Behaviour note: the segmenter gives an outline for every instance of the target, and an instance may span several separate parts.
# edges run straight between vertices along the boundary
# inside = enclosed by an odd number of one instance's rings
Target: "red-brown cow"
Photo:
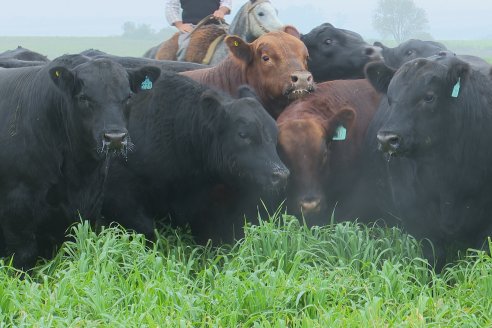
[[[287,193],[287,206],[290,213],[303,214],[309,224],[316,223],[316,219],[328,220],[329,215],[336,205],[337,213],[348,214],[343,208],[347,203],[360,176],[360,157],[362,143],[366,130],[378,106],[380,96],[366,80],[338,80],[318,84],[316,91],[308,96],[289,105],[278,118],[279,136],[278,147],[281,158],[291,172]]]
[[[304,44],[299,38],[299,32],[291,26],[285,26],[284,31],[268,32],[251,43],[246,42],[237,36],[228,36],[225,41],[230,51],[229,56],[216,66],[208,68],[180,73],[209,86],[217,87],[236,97],[238,87],[245,84],[251,85],[263,105],[275,119],[290,102],[303,96],[314,90],[314,85],[312,75],[307,69],[307,62],[308,52]]]

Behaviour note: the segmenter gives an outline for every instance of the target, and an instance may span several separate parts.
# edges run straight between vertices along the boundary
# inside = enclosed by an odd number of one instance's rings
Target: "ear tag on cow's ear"
[[[57,71],[55,71],[55,75],[58,79],[60,77],[60,73],[57,69]]]
[[[144,81],[141,84],[141,90],[151,90],[153,86],[152,81],[147,77],[149,76],[146,76]]]
[[[234,41],[233,43],[235,47],[238,47],[239,46],[239,42],[238,41]]]
[[[460,88],[460,77],[459,77],[457,82],[454,86],[451,94],[451,97],[457,98],[459,94]]]
[[[339,125],[335,131],[335,133],[332,139],[332,140],[337,141],[342,141],[346,139],[347,130],[346,129],[343,125]]]

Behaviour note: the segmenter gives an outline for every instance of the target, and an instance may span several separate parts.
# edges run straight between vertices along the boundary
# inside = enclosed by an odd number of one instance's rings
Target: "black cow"
[[[490,71],[492,67],[487,61],[477,56],[469,55],[457,55],[450,51],[441,51],[436,55],[428,57],[428,59],[439,62],[445,65],[454,61],[453,57],[459,58],[459,59],[468,63],[472,69],[478,71],[487,76],[489,76]]]
[[[416,39],[410,39],[393,48],[385,46],[380,42],[375,42],[374,46],[382,48],[382,56],[386,65],[394,69],[398,68],[408,61],[418,58],[424,58],[436,55],[443,51],[447,51],[446,46],[441,43],[434,41],[427,41]]]
[[[21,60],[28,61],[49,62],[49,59],[45,56],[43,55],[28,49],[18,46],[16,49],[12,50],[8,50],[1,53],[0,54],[0,59],[8,59],[8,58]]]
[[[46,56],[22,47],[18,45],[18,48],[0,53],[0,67],[7,68],[11,68],[33,66],[37,66],[42,65],[50,61]]]
[[[490,129],[492,125],[492,84],[488,77],[473,69],[467,63],[452,57],[445,65],[429,59],[416,59],[405,64],[396,72],[381,63],[369,64],[366,69],[368,78],[377,89],[387,94],[387,98],[382,102],[368,134],[368,151],[370,158],[366,159],[367,163],[377,163],[367,175],[374,178],[370,193],[386,211],[401,219],[404,226],[418,238],[427,238],[433,242],[438,269],[442,266],[449,255],[449,248],[464,247],[479,247],[487,234],[492,233],[492,170],[492,156],[488,149],[492,141]]]
[[[309,33],[301,36],[301,40],[305,43],[309,53],[308,63],[308,67],[316,82],[341,79],[357,79],[364,78],[364,67],[368,62],[381,59],[380,54],[380,49],[366,43],[360,35],[352,31],[343,29],[336,28],[327,22],[310,31]]]
[[[483,59],[479,57],[471,55],[457,55],[451,51],[447,50],[446,46],[438,42],[432,41],[426,41],[415,39],[411,39],[393,48],[386,47],[381,42],[375,42],[374,45],[383,48],[382,53],[385,64],[395,70],[405,63],[416,58],[429,58],[433,60],[439,60],[445,62],[447,57],[456,57],[468,63],[474,69],[482,72],[483,74],[488,75],[491,65]]]
[[[230,235],[234,224],[242,228],[243,220],[234,223],[230,210],[236,211],[237,207],[224,202],[237,200],[238,189],[244,190],[253,188],[258,195],[261,190],[274,191],[284,186],[289,173],[276,152],[277,128],[275,122],[256,99],[249,97],[234,99],[227,95],[217,92],[186,77],[169,72],[164,72],[150,93],[137,96],[131,107],[129,130],[137,147],[128,157],[128,161],[116,163],[110,173],[108,196],[105,200],[104,215],[107,220],[115,220],[150,237],[153,233],[153,220],[171,215],[175,224],[180,225],[190,224],[194,235],[201,241],[209,238],[227,240],[226,231]],[[226,211],[230,215],[216,218],[211,214]]]
[[[0,157],[0,227],[3,234],[4,252],[8,255],[14,254],[14,266],[27,268],[33,265],[38,255],[46,250],[39,248],[52,240],[58,241],[69,225],[77,220],[79,215],[83,218],[97,218],[100,213],[104,186],[110,157],[120,154],[125,155],[130,145],[127,130],[127,113],[125,107],[132,92],[139,92],[143,82],[156,79],[160,73],[159,69],[150,67],[129,71],[109,60],[90,60],[85,56],[63,56],[43,66],[0,70],[0,136],[1,140]]]
[[[105,58],[110,59],[120,64],[126,68],[139,68],[145,66],[155,66],[160,68],[161,70],[177,72],[180,72],[198,69],[207,68],[211,66],[207,65],[189,62],[183,62],[167,60],[158,60],[147,58],[134,57],[126,56],[119,56],[113,55],[94,49],[87,49],[79,54],[94,58]]]

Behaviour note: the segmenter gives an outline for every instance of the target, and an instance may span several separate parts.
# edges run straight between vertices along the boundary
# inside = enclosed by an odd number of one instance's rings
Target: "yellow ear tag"
[[[60,77],[60,75],[59,71],[55,71],[55,75],[56,77]]]
[[[239,46],[239,42],[238,41],[234,41],[233,45],[234,43],[234,46],[238,47]]]

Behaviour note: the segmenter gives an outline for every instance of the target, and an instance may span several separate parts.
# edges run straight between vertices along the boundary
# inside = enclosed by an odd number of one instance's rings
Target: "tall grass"
[[[73,240],[67,241],[53,259],[37,267],[24,278],[5,261],[0,264],[0,326],[149,327],[372,327],[395,326],[416,327],[428,325],[454,327],[492,325],[492,260],[488,252],[471,252],[466,259],[449,267],[438,276],[422,258],[419,243],[396,228],[370,227],[351,222],[309,228],[294,218],[276,213],[273,217],[245,227],[245,237],[234,245],[225,245],[219,248],[195,245],[187,233],[170,229],[160,231],[156,242],[150,244],[140,235],[128,232],[119,227],[104,228],[96,234],[85,221],[72,229]]]

